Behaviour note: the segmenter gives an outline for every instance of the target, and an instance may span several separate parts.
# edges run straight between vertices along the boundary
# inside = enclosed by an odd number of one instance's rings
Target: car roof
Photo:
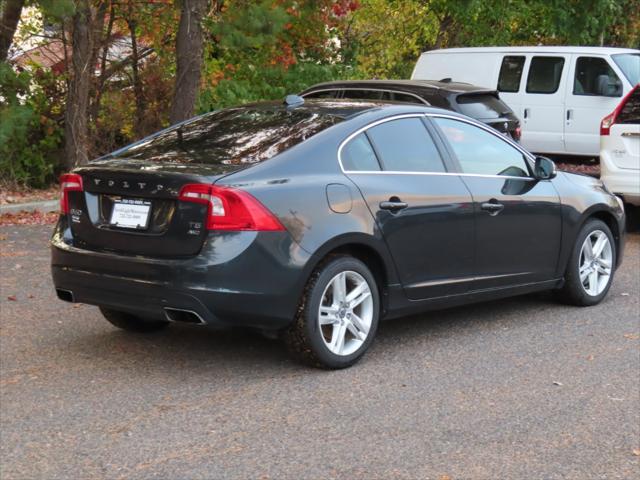
[[[308,93],[313,91],[336,88],[346,88],[381,89],[405,91],[413,93],[428,90],[440,90],[455,93],[478,92],[495,92],[495,90],[482,87],[467,83],[450,81],[446,79],[440,80],[348,80],[327,82],[316,84],[303,91],[302,94]]]
[[[425,54],[438,54],[461,53],[530,53],[534,52],[547,53],[559,53],[598,54],[640,53],[640,50],[624,48],[608,47],[578,46],[506,46],[502,47],[479,47],[457,48],[441,49],[422,52]]]

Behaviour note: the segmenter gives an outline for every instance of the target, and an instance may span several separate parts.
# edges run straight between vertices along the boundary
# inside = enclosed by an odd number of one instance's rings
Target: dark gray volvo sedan
[[[179,124],[62,176],[61,214],[52,239],[52,275],[59,299],[99,306],[106,319],[121,329],[149,332],[177,322],[217,326],[242,326],[278,333],[294,355],[316,366],[343,368],[356,362],[372,343],[379,321],[421,311],[548,289],[556,290],[561,298],[576,305],[593,305],[604,299],[622,257],[624,242],[624,212],[621,202],[596,179],[556,171],[550,159],[532,156],[517,144],[482,123],[452,112],[423,106],[332,100],[306,100],[291,96],[283,104],[263,103],[216,111]]]

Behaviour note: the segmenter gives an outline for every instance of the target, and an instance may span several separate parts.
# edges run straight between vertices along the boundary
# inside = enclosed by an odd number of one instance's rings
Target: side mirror
[[[539,180],[549,180],[555,178],[557,174],[556,166],[554,162],[548,158],[541,156],[537,156],[535,160],[534,177]]]
[[[600,75],[596,78],[596,91],[598,95],[608,97],[616,97],[621,95],[622,91],[622,85],[619,79],[612,81],[608,75],[604,74]]]

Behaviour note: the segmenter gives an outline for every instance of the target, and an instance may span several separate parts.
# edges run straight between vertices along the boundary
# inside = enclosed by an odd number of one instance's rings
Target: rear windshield
[[[257,163],[268,159],[300,143],[323,130],[341,121],[337,116],[322,114],[303,108],[293,110],[277,109],[253,109],[244,107],[222,110],[197,117],[185,123],[154,135],[110,155],[124,158],[181,163],[195,163],[236,165]]]
[[[635,85],[640,83],[640,54],[637,54],[618,54],[612,55],[613,60],[624,73],[631,85]]]
[[[476,94],[472,95],[461,95],[457,97],[457,102],[460,108],[460,112],[470,117],[483,120],[503,117],[507,114],[511,113],[509,107],[493,95],[489,94]]]
[[[635,124],[640,124],[640,87],[636,87],[627,99],[616,120],[616,123]]]

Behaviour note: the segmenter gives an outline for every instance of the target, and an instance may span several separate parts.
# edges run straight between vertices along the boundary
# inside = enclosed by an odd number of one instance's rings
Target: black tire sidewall
[[[611,286],[613,281],[617,256],[616,244],[610,229],[602,220],[592,219],[585,223],[577,237],[567,269],[565,288],[575,304],[587,306],[595,305],[601,302],[607,294]],[[611,274],[607,286],[599,295],[595,296],[589,295],[581,285],[579,274],[581,249],[586,237],[596,230],[600,230],[606,234],[609,240],[612,250],[612,259]]]
[[[309,345],[316,357],[322,364],[331,368],[345,368],[355,363],[368,349],[373,341],[377,331],[380,313],[380,296],[377,283],[373,275],[363,262],[351,257],[338,257],[327,264],[323,267],[313,287],[307,294],[306,304],[304,315],[306,335]],[[372,294],[373,304],[373,316],[370,329],[367,338],[361,347],[351,355],[345,356],[336,355],[328,349],[323,340],[318,319],[318,313],[323,294],[328,284],[341,271],[353,271],[361,275],[369,285]]]

